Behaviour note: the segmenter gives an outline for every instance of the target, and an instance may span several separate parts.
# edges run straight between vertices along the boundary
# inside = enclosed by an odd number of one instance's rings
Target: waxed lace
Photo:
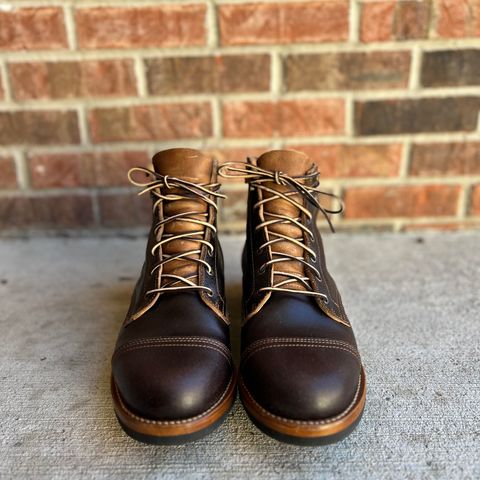
[[[151,254],[158,257],[159,261],[153,267],[150,272],[150,276],[159,271],[159,287],[145,292],[149,294],[186,290],[205,290],[209,296],[213,295],[212,290],[208,287],[199,284],[198,266],[203,264],[208,275],[212,275],[213,271],[210,265],[200,257],[202,246],[206,246],[208,255],[214,255],[214,245],[205,238],[208,229],[216,234],[217,228],[208,221],[208,212],[185,211],[171,216],[160,218],[153,228],[153,234],[158,237],[158,241],[151,247]],[[173,176],[163,175],[142,167],[136,167],[129,170],[128,177],[132,184],[142,188],[138,195],[149,193],[155,198],[152,209],[154,214],[166,202],[172,202],[184,200],[200,200],[218,210],[215,198],[226,198],[218,192],[220,183],[193,183]],[[163,267],[173,260],[194,263],[197,267],[192,275],[184,276],[164,272]],[[162,250],[165,245],[176,240],[186,240],[197,243],[198,247],[185,251],[167,254]],[[199,225],[199,230],[176,234],[164,232],[165,226],[173,222],[187,222]],[[138,181],[132,177],[137,173],[145,174],[149,180],[144,182]],[[194,217],[203,217],[202,221]],[[175,188],[175,192],[171,192]]]
[[[243,178],[253,187],[271,195],[256,202],[253,206],[255,210],[273,201],[283,199],[294,206],[310,220],[314,217],[309,209],[292,197],[299,195],[320,210],[325,218],[331,230],[335,231],[328,215],[342,213],[343,205],[340,199],[334,194],[319,189],[318,174],[316,170],[301,176],[292,177],[281,172],[263,169],[251,163],[244,163],[230,162],[222,165],[217,173],[224,178]],[[314,241],[315,237],[312,229],[306,226],[302,220],[301,215],[295,218],[285,215],[264,210],[264,215],[267,219],[256,226],[256,231],[264,228],[267,240],[257,249],[257,253],[261,253],[265,248],[269,248],[270,259],[260,266],[260,273],[264,272],[268,266],[286,262],[297,261],[303,264],[305,268],[311,270],[320,282],[322,278],[316,266],[308,262],[305,256],[309,255],[314,263],[317,259],[317,254],[305,242],[304,234]],[[320,297],[327,304],[329,300],[327,296],[313,289],[309,277],[273,268],[273,276],[274,280],[270,285],[260,288],[259,291],[296,293]],[[272,251],[270,247],[276,243],[285,241],[289,242],[302,249],[303,256],[295,256],[284,252]],[[296,238],[273,231],[269,228],[276,224],[290,224],[301,229],[302,235]],[[318,198],[320,196],[327,196],[336,199],[340,205],[338,209],[330,209],[322,206]],[[281,192],[265,184],[273,181],[276,185],[289,186],[291,190]],[[293,284],[300,284],[305,290],[289,288]],[[275,276],[284,278],[275,282]]]

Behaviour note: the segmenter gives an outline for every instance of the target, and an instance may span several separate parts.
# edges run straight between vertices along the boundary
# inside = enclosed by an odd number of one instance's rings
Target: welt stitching
[[[120,348],[123,348],[124,346],[142,343],[157,342],[163,342],[167,341],[169,342],[182,341],[186,342],[191,341],[200,341],[211,344],[215,345],[224,346],[224,344],[219,341],[207,337],[199,336],[165,336],[163,337],[156,337],[139,339],[128,342]]]
[[[153,344],[176,343],[203,343],[211,345],[221,349],[227,353],[230,353],[230,351],[225,345],[220,342],[210,339],[204,337],[196,336],[190,337],[159,337],[148,339],[144,339],[134,340],[123,345],[117,349],[117,353],[132,346],[139,345]]]
[[[279,420],[285,423],[295,424],[302,425],[324,425],[332,423],[346,416],[352,410],[356,403],[362,386],[361,376],[360,374],[356,392],[354,397],[352,401],[346,409],[341,413],[334,417],[324,420],[311,421],[307,421],[295,420],[282,417],[276,415],[263,408],[253,397],[245,385],[245,384],[241,378],[240,379],[243,388],[249,397],[252,401],[264,414],[268,416]]]
[[[155,345],[160,345],[171,344],[169,345],[178,344],[187,345],[202,344],[214,347],[214,348],[218,348],[222,350],[227,353],[230,351],[227,348],[220,345],[200,340],[190,341],[186,341],[166,340],[164,341],[147,341],[128,344],[124,345],[124,346],[117,350],[117,353],[121,353],[122,351],[136,346]]]
[[[350,348],[356,351],[356,347],[345,341],[326,338],[318,338],[296,337],[271,337],[264,339],[258,340],[254,342],[244,351],[244,355],[253,350],[258,346],[275,343],[291,343],[318,344],[329,344],[343,346]]]
[[[259,352],[259,351],[271,348],[284,347],[295,347],[318,348],[327,348],[331,349],[342,350],[353,355],[358,361],[360,364],[360,358],[357,352],[356,352],[351,349],[346,348],[339,346],[333,345],[329,345],[325,344],[325,345],[318,344],[318,345],[313,344],[291,343],[278,343],[280,344],[268,345],[264,346],[254,350],[242,359],[242,363],[247,362],[251,356]]]
[[[213,410],[222,402],[226,395],[228,391],[233,380],[233,376],[229,382],[226,388],[217,402],[208,409],[200,414],[190,418],[181,420],[167,421],[151,420],[140,417],[136,415],[127,408],[119,394],[118,389],[115,384],[117,392],[117,396],[122,409],[124,410],[126,414],[135,419],[141,422],[150,424],[161,425],[166,425],[187,424],[206,416]]]
[[[138,350],[150,348],[173,347],[178,347],[176,346],[185,347],[190,347],[205,348],[213,350],[219,353],[231,364],[231,360],[230,356],[227,356],[224,351],[209,345],[189,343],[161,343],[163,344],[140,345],[134,346],[130,348],[125,349],[120,352],[117,352],[117,356],[124,354],[128,352]]]

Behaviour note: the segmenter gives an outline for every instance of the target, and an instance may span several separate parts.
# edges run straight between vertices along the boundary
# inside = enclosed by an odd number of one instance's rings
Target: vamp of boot
[[[249,184],[247,235],[243,258],[243,295],[244,321],[242,329],[242,354],[239,377],[239,387],[242,401],[249,415],[260,429],[279,440],[296,444],[320,444],[338,441],[350,433],[360,420],[365,402],[365,377],[353,332],[334,281],[327,271],[321,238],[316,226],[316,217],[319,210],[327,219],[330,211],[322,205],[328,205],[329,194],[320,191],[316,166],[303,153],[292,151],[271,151],[245,164],[230,163],[220,167],[220,175],[228,177],[244,177]]]
[[[225,311],[222,252],[217,237],[216,225],[218,188],[215,162],[199,152],[191,149],[172,149],[158,153],[153,159],[154,171],[141,168],[130,170],[130,180],[141,189],[140,193],[151,196],[153,216],[144,265],[118,338],[112,361],[112,393],[115,411],[121,425],[130,436],[147,443],[181,443],[201,437],[220,424],[228,412],[235,399],[235,378],[229,343],[229,326]]]

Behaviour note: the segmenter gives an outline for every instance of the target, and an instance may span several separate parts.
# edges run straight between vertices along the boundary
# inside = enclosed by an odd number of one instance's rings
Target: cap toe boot
[[[133,294],[130,307],[120,331],[112,361],[112,390],[115,412],[124,430],[134,438],[150,443],[181,443],[201,437],[217,426],[225,416],[235,399],[235,378],[229,343],[229,327],[225,309],[222,254],[216,233],[216,203],[218,186],[214,161],[197,151],[189,149],[173,149],[158,153],[153,160],[154,172],[139,169],[132,174],[132,181],[152,197],[153,219],[148,241],[145,263]]]
[[[239,384],[242,401],[253,421],[264,431],[276,439],[296,444],[323,444],[339,440],[352,431],[360,419],[364,407],[366,387],[365,376],[354,335],[335,284],[327,269],[321,238],[316,226],[317,211],[324,211],[316,167],[303,153],[292,151],[272,151],[264,154],[255,161],[245,164],[227,164],[219,170],[223,176],[244,176],[249,184],[247,236],[243,257],[243,297],[244,319],[242,330],[242,349]]]

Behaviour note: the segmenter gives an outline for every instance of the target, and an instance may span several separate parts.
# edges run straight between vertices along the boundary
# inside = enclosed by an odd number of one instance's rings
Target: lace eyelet
[[[328,297],[322,297],[323,303],[327,305],[329,302],[329,301]]]
[[[266,265],[264,264],[259,268],[258,272],[261,274],[265,273],[266,269]]]
[[[214,251],[214,249],[207,248],[207,256],[212,257],[213,257]]]
[[[256,249],[256,254],[258,255],[262,254],[263,249],[260,247]]]
[[[210,288],[209,291],[208,290],[206,294],[209,298],[213,298],[214,295],[212,290]]]
[[[316,263],[317,261],[317,256],[315,255],[310,255],[310,258],[313,263]]]
[[[206,268],[206,271],[207,275],[212,276],[214,275],[213,269],[209,266],[209,268]]]

